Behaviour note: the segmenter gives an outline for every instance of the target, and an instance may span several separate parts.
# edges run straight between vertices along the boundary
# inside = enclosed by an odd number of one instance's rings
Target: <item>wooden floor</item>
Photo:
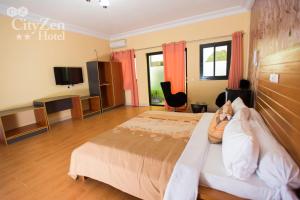
[[[84,120],[68,120],[51,126],[51,131],[7,146],[0,144],[0,200],[19,200],[17,199],[27,200],[56,199],[84,200],[95,199],[100,200],[104,199],[115,200],[132,200],[136,198],[100,182],[88,179],[84,182],[80,181],[75,181],[67,175],[72,150],[98,134],[115,126],[133,117],[146,110],[153,109],[148,107],[139,107],[131,108],[121,107],[111,111],[105,112],[104,114],[91,117]]]

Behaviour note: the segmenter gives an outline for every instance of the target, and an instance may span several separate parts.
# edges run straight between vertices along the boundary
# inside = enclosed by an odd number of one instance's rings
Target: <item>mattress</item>
[[[200,185],[208,186],[208,187],[229,193],[242,198],[253,199],[265,199],[263,200],[274,199],[277,195],[276,196],[277,191],[273,190],[266,185],[255,173],[248,180],[244,181],[237,179],[227,175],[225,167],[223,163],[222,156],[222,146],[219,144],[211,144],[208,148],[207,156],[206,161],[201,172],[200,179]]]
[[[158,111],[148,111],[108,131],[101,134],[72,151],[69,175],[75,179],[78,175],[88,177],[108,184],[125,192],[142,199],[152,200],[162,199],[169,179],[171,175],[176,162],[182,153],[190,137],[202,114],[182,113],[177,113]]]

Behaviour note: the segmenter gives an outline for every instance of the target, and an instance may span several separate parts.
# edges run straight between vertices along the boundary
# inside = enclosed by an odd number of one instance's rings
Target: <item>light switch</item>
[[[271,74],[270,74],[269,78],[270,82],[274,83],[278,83],[279,81],[279,74],[273,73]]]

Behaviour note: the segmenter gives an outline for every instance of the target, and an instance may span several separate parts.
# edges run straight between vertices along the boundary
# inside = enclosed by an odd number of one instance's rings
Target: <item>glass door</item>
[[[146,54],[147,58],[148,75],[149,103],[152,106],[163,106],[165,101],[162,89],[160,83],[164,81],[164,73],[163,56],[163,52],[153,52],[155,53],[150,53]]]

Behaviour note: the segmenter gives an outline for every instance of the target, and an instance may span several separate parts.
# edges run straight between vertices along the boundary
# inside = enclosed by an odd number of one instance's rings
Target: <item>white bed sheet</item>
[[[199,175],[200,177],[201,170],[204,164],[203,163],[205,160],[205,156],[207,152],[209,143],[207,137],[208,139],[208,128],[211,121],[214,115],[213,113],[204,113],[202,117],[196,126],[189,141],[180,157],[176,163],[169,181],[164,196],[164,200],[193,200],[197,199],[198,193]]]
[[[204,165],[200,175],[200,185],[208,186],[208,187],[223,191],[242,198],[262,200],[276,199],[280,198],[278,191],[270,189],[255,173],[249,179],[245,181],[239,180],[226,174],[226,170],[222,158],[222,146],[219,144],[211,144],[208,148],[207,157]]]

